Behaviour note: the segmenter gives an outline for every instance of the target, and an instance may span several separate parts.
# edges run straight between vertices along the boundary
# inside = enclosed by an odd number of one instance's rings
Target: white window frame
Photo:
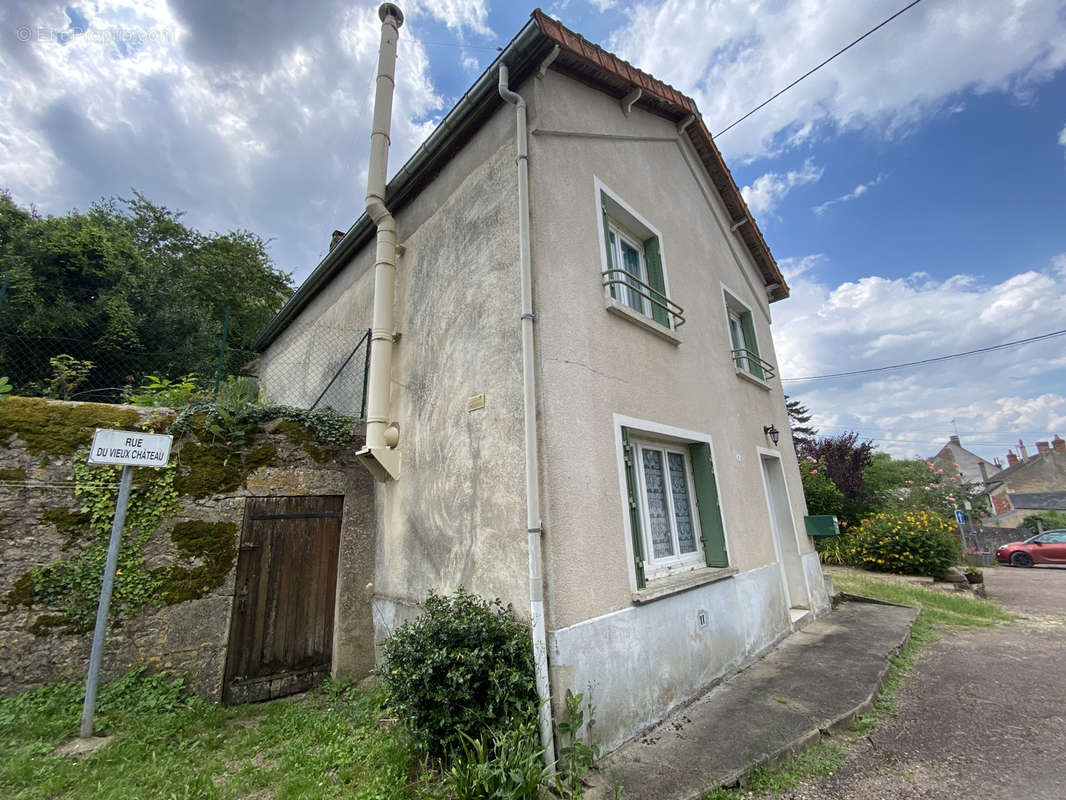
[[[751,308],[723,283],[721,284],[725,314],[727,339],[730,345],[730,358],[733,362],[738,372],[759,380],[752,370],[752,366],[748,358],[744,356],[734,359],[731,352],[737,349],[754,350],[761,354],[761,349],[758,342],[758,334],[754,315]],[[752,332],[755,340],[753,348],[749,347],[749,343],[744,340],[744,334],[742,321],[745,314],[752,319]],[[734,320],[742,346],[738,348],[734,341]]]
[[[609,243],[605,239],[602,221],[603,210],[606,205],[609,227],[627,237],[640,255],[642,274],[640,279],[648,284],[644,241],[653,237],[658,241],[659,253],[663,276],[663,292],[667,299],[671,298],[667,261],[666,246],[662,233],[617,193],[611,189],[599,178],[593,177],[597,235],[599,246],[601,275],[609,269],[607,254]],[[605,299],[608,306],[616,305],[647,318],[655,326],[674,332],[676,327],[672,314],[667,313],[668,325],[664,326],[652,318],[650,303],[646,298],[640,297],[643,310],[638,311],[626,303],[611,296],[611,286],[603,286]],[[620,253],[616,252],[618,256],[615,264],[620,264]]]
[[[687,445],[651,437],[642,433],[629,439],[634,450],[635,470],[638,488],[638,503],[640,508],[644,549],[645,581],[649,581],[672,574],[706,566],[696,498],[692,467]],[[668,509],[674,555],[658,558],[654,557],[654,549],[643,454],[646,449],[663,453],[662,465],[665,490],[664,495]],[[671,486],[668,456],[671,452],[683,458],[691,522],[695,536],[696,549],[688,553],[680,553],[676,514]]]
[[[614,234],[614,243],[608,242],[607,246],[611,248],[614,263],[620,265],[615,268],[629,272],[622,267],[623,262],[622,243],[628,244],[638,255],[638,273],[634,276],[643,283],[648,283],[646,258],[644,244],[626,231],[608,213],[608,221],[609,233]],[[631,309],[646,316],[651,317],[650,302],[644,297],[628,287],[620,287],[626,296],[626,300],[617,300]]]

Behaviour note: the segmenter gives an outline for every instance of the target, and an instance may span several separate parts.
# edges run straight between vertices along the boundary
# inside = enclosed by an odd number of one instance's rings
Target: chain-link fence
[[[100,342],[67,337],[32,337],[9,333],[0,337],[0,376],[7,376],[15,394],[26,396],[43,396],[60,399],[113,403],[126,402],[154,377],[172,381],[191,375],[202,390],[212,391],[218,381],[227,377],[251,375],[255,352],[220,346],[216,352],[207,356],[202,349],[191,348],[162,351],[101,346]]]
[[[287,329],[264,355],[231,346],[226,340],[225,329],[217,336],[217,349],[202,347],[158,351],[101,346],[101,342],[62,337],[30,337],[9,333],[0,335],[0,375],[8,378],[13,394],[110,403],[129,402],[156,380],[177,382],[190,375],[200,394],[215,394],[230,378],[250,376],[259,378],[261,401],[308,409],[327,408],[362,419],[365,415],[365,388],[369,357],[370,330],[312,325]]]
[[[340,413],[365,419],[366,383],[369,366],[370,330],[318,324],[288,327],[259,358],[257,372],[264,401],[303,408],[331,408]]]

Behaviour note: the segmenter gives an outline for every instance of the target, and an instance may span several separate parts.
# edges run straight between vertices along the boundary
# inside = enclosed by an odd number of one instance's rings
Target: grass
[[[869,734],[881,716],[892,713],[894,699],[910,671],[922,647],[938,639],[940,630],[989,628],[1010,622],[1016,618],[994,602],[974,597],[968,593],[949,593],[873,576],[834,573],[833,587],[844,592],[920,608],[920,613],[912,628],[909,641],[898,653],[890,658],[890,670],[876,698],[872,712],[856,720],[848,733],[834,736],[823,735],[820,741],[808,750],[792,755],[776,769],[758,768],[751,773],[742,788],[720,788],[706,795],[704,800],[736,800],[753,796],[780,796],[803,781],[830,775],[843,764],[847,757],[850,742],[855,736]]]
[[[382,721],[382,691],[359,692],[329,683],[300,701],[223,708],[185,694],[181,679],[162,675],[148,676],[135,672],[101,689],[96,731],[116,738],[107,746],[78,761],[54,754],[54,748],[76,736],[81,708],[83,684],[58,684],[0,700],[0,795],[11,800],[38,798],[263,798],[355,798],[363,800],[433,797],[438,788],[431,773],[423,773],[397,728]]]

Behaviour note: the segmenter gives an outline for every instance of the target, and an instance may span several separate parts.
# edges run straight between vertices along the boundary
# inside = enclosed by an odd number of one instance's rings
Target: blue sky
[[[1066,431],[1066,337],[925,367],[821,381],[791,379],[881,366],[985,347],[1066,328],[1066,0],[925,0],[717,140],[793,290],[792,297],[773,306],[778,360],[786,391],[809,405],[823,434],[855,430],[895,456],[933,453],[957,427],[965,445],[986,457]],[[0,8],[0,182],[18,201],[54,214],[136,188],[158,202],[187,211],[188,222],[206,229],[248,228],[267,238],[276,264],[302,280],[324,254],[333,228],[346,228],[361,213],[369,135],[370,95],[379,32],[375,3],[330,0],[203,3],[199,0],[97,0],[74,3],[14,0]],[[613,0],[553,0],[542,7],[565,24],[695,98],[711,131],[721,128],[905,5],[907,0],[672,0],[626,3]],[[531,7],[487,0],[420,0],[403,4],[391,169],[396,169],[526,21]]]

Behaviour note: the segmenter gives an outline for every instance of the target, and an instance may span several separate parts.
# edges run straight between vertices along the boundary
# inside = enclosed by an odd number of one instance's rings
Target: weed
[[[592,731],[595,725],[594,708],[591,695],[592,687],[588,685],[587,716],[582,709],[584,694],[574,694],[568,687],[565,697],[567,719],[556,724],[556,729],[560,736],[565,738],[567,744],[561,747],[559,764],[562,774],[560,785],[565,797],[580,797],[582,778],[589,772],[599,755],[599,746],[592,741]]]

